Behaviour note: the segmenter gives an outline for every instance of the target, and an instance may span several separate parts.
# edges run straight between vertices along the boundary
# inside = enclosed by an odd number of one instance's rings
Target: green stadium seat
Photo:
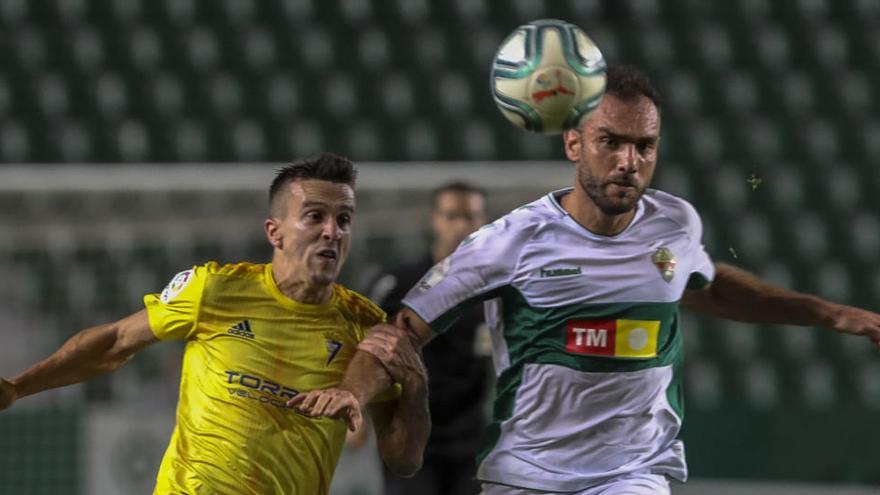
[[[47,66],[49,62],[49,49],[47,45],[45,34],[41,29],[33,26],[24,25],[20,25],[9,31],[11,37],[12,53],[6,54],[16,60],[18,66],[22,71],[33,73],[44,70]],[[0,2],[0,4],[5,4],[5,2]]]
[[[150,112],[165,120],[169,120],[181,116],[184,112],[188,99],[186,95],[185,89],[179,77],[173,73],[166,72],[158,74],[155,78],[148,82],[149,86],[146,91],[148,94],[147,101]]]
[[[267,150],[266,135],[260,123],[253,120],[238,120],[235,123],[231,133],[231,140],[233,147],[234,157],[236,161],[247,162],[253,163],[267,160]]]
[[[859,134],[858,139],[860,151],[860,157],[863,163],[869,164],[878,163],[880,160],[880,120],[873,118],[863,122],[862,125],[858,126],[856,132]]]
[[[429,122],[422,120],[417,121],[407,124],[404,131],[404,151],[406,159],[413,159],[413,157],[423,157],[428,160],[435,160],[439,158],[440,150],[440,139],[439,134],[434,126]]]
[[[840,30],[830,27],[822,27],[822,28],[811,30],[809,34],[810,43],[812,44],[812,57],[810,57],[810,63],[818,66],[819,68],[827,70],[839,70],[848,63],[849,51],[848,39]]]
[[[357,27],[368,25],[373,22],[374,13],[372,3],[368,0],[345,0],[339,2],[337,11],[341,20],[350,26]]]
[[[471,72],[471,74],[481,78],[488,78],[490,73],[493,58],[498,47],[508,33],[499,31],[491,27],[481,27],[469,33],[463,38],[468,47],[467,53],[470,57],[470,65],[468,68]]]
[[[219,10],[226,22],[231,25],[236,25],[249,24],[253,22],[257,15],[257,8],[255,0],[224,0],[217,2],[211,2],[211,6],[219,4]]]
[[[715,173],[711,175],[710,193],[710,197],[714,199],[713,204],[719,206],[719,211],[723,211],[726,214],[732,214],[737,215],[743,212],[747,206],[749,190],[746,186],[745,181],[748,177],[741,169],[730,164],[712,164]]]
[[[381,73],[385,71],[391,63],[392,57],[392,50],[386,32],[374,27],[367,29],[360,34],[356,47],[361,67],[368,72],[375,73]],[[332,60],[332,51],[326,55]]]
[[[68,113],[71,105],[71,99],[67,80],[61,75],[53,73],[49,73],[41,77],[37,82],[37,103],[42,114],[49,119],[57,119]]]
[[[830,14],[830,6],[826,0],[795,0],[795,4],[792,10],[794,12],[805,21],[812,23],[818,23],[826,21]]]
[[[767,411],[775,409],[781,401],[781,387],[779,374],[771,363],[759,358],[760,359],[750,359],[747,366],[741,367],[739,376],[745,398],[752,409],[759,411]]]
[[[394,5],[398,17],[404,24],[412,27],[417,26],[424,26],[430,18],[431,14],[430,7],[428,0],[395,0]]]
[[[109,130],[114,138],[116,151],[119,159],[126,162],[142,162],[148,159],[151,145],[149,132],[145,125],[141,121],[134,119],[129,119]]]
[[[101,118],[105,120],[118,120],[125,116],[129,110],[128,95],[129,88],[133,87],[121,79],[118,74],[108,72],[99,75],[92,89],[92,96],[95,102],[94,106]]]
[[[806,365],[796,374],[800,387],[804,404],[808,408],[815,411],[822,411],[831,409],[835,404],[837,395],[836,390],[835,379],[836,375],[831,365],[823,361],[813,361]]]
[[[291,56],[297,60],[296,69],[314,73],[320,73],[326,71],[332,64],[336,52],[335,39],[326,31],[317,26],[308,26],[299,31],[299,37],[292,36],[288,48],[291,52]],[[367,50],[367,48],[359,45],[362,40],[359,41],[357,50]]]
[[[528,20],[546,18],[545,3],[528,0],[514,0],[511,5],[513,14],[519,19]],[[644,5],[643,8],[646,8],[650,6],[650,0],[643,0]],[[496,42],[496,46],[502,40],[498,39]]]
[[[124,26],[130,26],[138,23],[142,20],[144,7],[143,6],[142,0],[111,0],[109,9],[112,14],[112,20],[114,24]]]
[[[290,122],[296,115],[302,103],[302,92],[298,80],[293,78],[290,73],[273,73],[265,83],[265,86],[261,92],[265,98],[265,109],[264,113],[277,121]]]
[[[173,160],[183,162],[202,162],[207,159],[209,146],[208,132],[202,122],[192,119],[183,119],[176,121],[175,125],[171,126],[167,129],[167,134],[166,139],[171,144]]]
[[[421,72],[435,73],[443,71],[450,59],[448,47],[448,43],[442,31],[436,27],[430,26],[425,26],[425,28],[417,30],[413,33],[414,37],[412,44],[408,48],[412,50],[411,55],[411,64],[414,69]]]
[[[719,99],[718,103],[723,105],[722,111],[730,115],[746,116],[759,113],[761,102],[761,91],[754,76],[748,71],[737,70],[732,72],[729,71],[715,78],[715,85],[718,89]]]
[[[829,161],[837,158],[840,154],[840,143],[836,127],[828,121],[823,119],[811,119],[804,125],[802,121],[800,128],[796,129],[796,135],[799,139],[799,149],[805,154],[804,158],[815,161]]]
[[[486,19],[489,11],[485,0],[452,0],[451,12],[457,17],[457,21],[465,25],[472,25],[477,24]]]
[[[708,167],[711,164],[719,162],[725,158],[725,136],[715,121],[711,120],[699,120],[688,126],[688,139],[686,143],[689,160],[703,164]]]
[[[0,3],[0,22],[1,22],[8,26],[19,26],[26,22],[31,4],[26,0],[8,0]]]
[[[789,71],[776,78],[777,83],[774,86],[774,100],[782,103],[782,110],[789,115],[798,116],[813,113],[817,105],[818,96],[815,79],[807,75],[801,71]]]
[[[488,160],[497,154],[494,130],[491,126],[484,121],[472,119],[467,121],[460,127],[459,134],[459,142],[464,155],[470,160]]]
[[[5,163],[19,163],[31,161],[30,138],[26,128],[20,123],[14,120],[6,120],[0,124],[0,160]]]
[[[584,28],[588,30],[588,35],[600,49],[607,63],[623,63],[623,48],[621,48],[622,43],[620,39],[625,37],[616,32],[613,28],[596,23],[595,25],[585,25]],[[656,77],[661,74],[660,69],[650,72],[655,82],[659,82]],[[586,5],[594,4],[594,2],[585,2],[578,0],[573,0],[579,4]],[[591,17],[585,17],[587,20]],[[651,63],[646,60],[645,63]]]
[[[875,110],[875,100],[873,94],[873,88],[863,72],[850,70],[839,76],[839,79],[832,86],[835,91],[835,107],[840,112],[852,116],[864,116],[873,114]]]
[[[800,215],[788,222],[789,228],[790,244],[800,261],[807,266],[825,260],[829,250],[829,239],[826,223],[819,218],[814,212],[802,211]]]
[[[850,301],[852,297],[851,291],[852,283],[849,270],[843,263],[835,260],[829,260],[816,267],[814,275],[815,279],[816,293],[830,300],[837,301]]]
[[[722,375],[718,365],[707,359],[692,358],[686,366],[685,371],[685,380],[687,404],[701,410],[711,410],[719,408],[724,400],[727,389],[724,385]]]
[[[69,41],[72,58],[80,75],[96,73],[104,67],[106,63],[106,51],[103,40],[100,33],[91,27],[82,27],[73,32]]]
[[[323,151],[327,143],[322,127],[316,122],[305,119],[297,119],[290,128],[287,135],[287,141],[290,147],[287,156],[297,157],[298,156],[308,156]]]
[[[668,30],[658,26],[646,26],[644,31],[634,41],[636,45],[636,51],[639,55],[639,62],[651,75],[664,75],[677,65],[676,57],[678,52],[675,46],[673,38]],[[596,41],[605,56],[605,45]]]
[[[817,332],[813,329],[797,326],[785,326],[777,325],[768,330],[777,333],[781,346],[786,358],[793,363],[797,363],[802,364],[816,358],[818,351],[818,345]]]
[[[762,215],[749,212],[740,217],[739,221],[730,227],[734,235],[733,245],[738,247],[737,254],[747,260],[749,264],[763,264],[772,256],[774,247],[773,228]]]
[[[434,104],[430,111],[433,113],[438,111],[450,118],[457,119],[467,115],[472,112],[474,101],[473,88],[466,77],[462,73],[453,72],[441,76],[437,84],[432,85],[431,90],[436,93],[433,97]]]
[[[400,73],[391,73],[393,74],[384,75],[381,84],[380,95],[383,111],[383,116],[396,120],[408,119],[413,113],[415,106],[416,95],[412,84],[407,75]]]
[[[194,24],[197,12],[196,0],[164,0],[164,10],[169,25],[176,26],[190,26]]]
[[[693,173],[688,173],[687,169],[680,164],[675,162],[663,161],[657,170],[652,187],[688,199],[692,199],[693,183]]]
[[[867,211],[860,211],[847,223],[849,228],[849,234],[847,237],[847,242],[851,250],[859,260],[869,263],[875,261],[878,253],[880,253],[880,220],[876,213]]]
[[[880,381],[877,380],[877,376],[880,376],[880,364],[875,359],[873,362],[865,363],[858,372],[858,377],[857,386],[860,393],[863,404],[875,411],[880,410]]]
[[[273,38],[268,31],[262,28],[252,26],[244,32],[241,38],[240,55],[242,63],[246,68],[256,75],[263,76],[274,70],[278,65],[278,59],[276,46]]]
[[[236,74],[228,73],[221,73],[210,77],[206,88],[210,102],[211,112],[215,117],[231,118],[240,115],[244,109],[244,95],[242,86]]]
[[[855,172],[856,168],[852,164],[829,163],[829,169],[833,168],[833,172],[818,183],[823,191],[821,197],[826,198],[827,203],[836,214],[847,215],[853,214],[864,204],[860,179]]]
[[[154,29],[143,26],[139,26],[131,32],[128,41],[127,59],[126,64],[139,73],[143,75],[151,75],[157,72],[163,63],[164,58],[162,41]]]
[[[764,27],[751,34],[750,42],[750,51],[753,55],[757,68],[761,69],[766,73],[784,74],[788,71],[791,59],[791,42],[787,33],[779,27],[772,26],[770,27]]]
[[[189,31],[184,39],[186,60],[189,67],[197,73],[206,73],[214,71],[219,66],[221,55],[221,50],[216,35],[210,28],[203,26],[198,26]]]
[[[384,149],[379,127],[375,121],[363,119],[347,126],[345,134],[345,148],[350,157],[357,161],[366,161],[379,160]],[[408,143],[404,143],[404,148],[408,148]],[[409,126],[416,126],[418,123],[414,123]]]
[[[69,121],[60,123],[53,134],[59,154],[58,159],[63,162],[84,163],[92,161],[94,157],[94,148],[93,139],[89,129],[80,122],[73,122]]]
[[[667,103],[665,107],[671,113],[677,117],[688,116],[692,116],[701,113],[702,107],[704,103],[703,99],[702,84],[698,77],[690,71],[683,70],[672,73],[662,81],[661,93]]]
[[[60,23],[68,26],[83,25],[88,13],[88,2],[84,0],[54,0],[49,7],[48,11],[55,15]]]
[[[687,31],[690,36],[688,52],[692,54],[684,60],[691,60],[697,63],[697,67],[703,71],[712,71],[716,73],[725,73],[734,66],[732,44],[722,24],[706,24]]]
[[[335,118],[340,119],[346,118],[354,114],[359,110],[358,103],[365,100],[358,95],[356,86],[354,82],[348,74],[344,73],[338,73],[327,76],[323,83],[323,106],[329,115]]]

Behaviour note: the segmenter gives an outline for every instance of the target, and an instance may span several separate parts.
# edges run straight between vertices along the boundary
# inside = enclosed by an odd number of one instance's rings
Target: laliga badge
[[[654,252],[651,258],[653,262],[660,272],[663,279],[668,283],[673,279],[675,267],[677,262],[672,252],[667,247],[661,247]]]

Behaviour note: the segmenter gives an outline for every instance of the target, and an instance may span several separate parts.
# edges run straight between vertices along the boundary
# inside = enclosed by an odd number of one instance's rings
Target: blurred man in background
[[[300,391],[337,385],[359,342],[370,344],[365,330],[385,319],[385,313],[364,297],[334,282],[349,252],[355,205],[354,187],[356,174],[351,161],[328,152],[281,168],[271,185],[269,218],[264,222],[265,234],[274,251],[271,264],[238,263],[223,266],[212,262],[178,273],[161,293],[144,296],[145,309],[116,322],[88,328],[70,338],[56,353],[8,381],[0,379],[0,410],[8,408],[18,399],[49,389],[80,382],[119,369],[137,352],[161,340],[186,340],[175,429],[159,471],[154,494],[203,493],[234,495],[311,495],[327,493],[346,433],[346,424],[334,419],[311,417],[290,409],[286,402],[304,400]],[[380,453],[387,466],[399,475],[412,475],[419,468],[430,427],[427,410],[427,377],[418,354],[411,348],[386,369],[401,378],[402,392],[389,389],[369,407],[376,429]],[[352,431],[360,428],[361,410],[352,395],[344,392],[334,398],[350,407],[341,417]],[[327,401],[305,400],[303,406],[327,416],[338,416]]]
[[[386,473],[386,495],[477,494],[480,486],[475,479],[475,459],[481,434],[486,423],[484,407],[490,367],[488,337],[483,321],[482,308],[477,305],[466,310],[456,322],[451,333],[438,336],[431,345],[422,350],[429,377],[429,399],[432,427],[423,467],[413,478],[405,479]],[[451,182],[432,191],[431,225],[433,236],[431,251],[415,261],[392,267],[380,275],[372,285],[369,297],[390,315],[402,310],[401,302],[406,294],[430,268],[448,257],[463,240],[487,222],[485,191],[465,182]]]

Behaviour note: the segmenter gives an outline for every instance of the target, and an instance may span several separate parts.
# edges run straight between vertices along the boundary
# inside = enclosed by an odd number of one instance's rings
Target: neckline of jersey
[[[573,191],[574,187],[568,187],[550,192],[547,196],[550,203],[565,219],[569,224],[575,227],[587,237],[597,240],[616,240],[625,236],[641,218],[644,214],[645,209],[643,203],[643,198],[639,198],[636,207],[636,212],[634,216],[627,226],[619,233],[612,235],[605,235],[593,232],[573,218],[567,210],[561,205],[560,198]]]
[[[338,297],[336,283],[331,284],[331,296],[327,301],[317,304],[304,303],[290,298],[279,289],[273,275],[271,263],[266,263],[264,272],[265,278],[265,285],[272,296],[285,308],[305,312],[316,312],[325,311],[335,305]]]

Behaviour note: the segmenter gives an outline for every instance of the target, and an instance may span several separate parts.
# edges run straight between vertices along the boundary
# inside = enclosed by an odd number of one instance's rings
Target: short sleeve
[[[194,333],[198,320],[198,315],[207,276],[207,268],[203,266],[198,266],[175,275],[161,293],[144,295],[144,303],[148,313],[151,328],[156,337],[161,340],[182,340],[189,339]]]
[[[689,219],[688,220],[689,236],[691,240],[689,254],[692,260],[687,286],[688,289],[700,289],[706,287],[714,279],[715,273],[715,267],[714,263],[707,252],[703,244],[703,229],[702,222],[698,214],[694,208],[688,204]]]
[[[482,228],[464,240],[455,252],[432,268],[408,293],[402,303],[415,312],[438,333],[446,330],[461,314],[471,304],[493,297],[493,291],[511,282],[518,257],[521,233],[514,230],[508,216]]]

